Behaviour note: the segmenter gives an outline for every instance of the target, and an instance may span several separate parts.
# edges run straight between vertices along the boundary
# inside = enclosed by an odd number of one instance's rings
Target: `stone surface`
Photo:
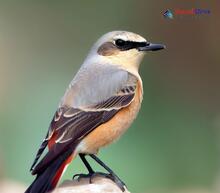
[[[6,179],[2,180],[0,182],[0,193],[24,193],[24,191],[25,191],[27,187],[21,183]]]
[[[65,181],[55,190],[51,193],[122,193],[122,192],[118,186],[112,181],[109,179],[102,177],[94,177],[91,184],[90,182],[89,184],[89,179],[87,178],[82,178],[79,180],[69,180]],[[124,193],[131,193],[127,190],[126,189]]]

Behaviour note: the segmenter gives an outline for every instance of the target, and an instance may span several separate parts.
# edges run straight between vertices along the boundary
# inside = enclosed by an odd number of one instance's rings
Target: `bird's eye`
[[[117,39],[115,42],[115,45],[119,47],[121,47],[125,46],[126,43],[127,42],[121,39]]]

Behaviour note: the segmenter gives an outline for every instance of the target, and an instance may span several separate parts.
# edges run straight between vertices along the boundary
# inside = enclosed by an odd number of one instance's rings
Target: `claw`
[[[72,177],[73,181],[77,176],[77,181],[79,182],[81,178],[91,178],[92,174],[88,173],[90,174],[76,174]]]
[[[115,181],[115,183],[121,190],[123,193],[125,191],[125,187],[126,187],[125,183],[120,179],[119,178],[118,176],[111,174],[110,174],[106,177],[112,180],[114,183]]]
[[[93,178],[98,176],[107,178],[113,181],[122,191],[123,192],[125,191],[125,187],[126,187],[125,183],[121,180],[120,181],[119,177],[114,174],[111,174],[99,172],[96,172],[92,174],[90,178],[90,183],[92,183],[92,180]]]

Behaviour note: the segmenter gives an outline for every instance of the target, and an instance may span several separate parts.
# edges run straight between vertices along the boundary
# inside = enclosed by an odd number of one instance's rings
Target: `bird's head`
[[[130,68],[137,70],[142,59],[145,53],[149,51],[155,51],[166,48],[165,47],[165,46],[161,44],[153,44],[147,41],[146,39],[139,35],[131,32],[123,31],[114,31],[106,34],[101,37],[95,44],[91,50],[91,51],[87,59],[91,59],[102,63],[106,63],[120,66],[127,69]]]

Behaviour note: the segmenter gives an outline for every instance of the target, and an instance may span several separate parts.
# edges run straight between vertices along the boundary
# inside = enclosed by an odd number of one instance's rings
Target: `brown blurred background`
[[[219,50],[220,38],[220,27],[219,23],[220,13],[220,1],[170,1],[118,0],[106,1],[97,0],[89,1],[26,1],[0,0],[0,116],[0,158],[4,172],[3,178],[7,178],[19,181],[24,184],[28,184],[34,179],[29,172],[30,166],[39,145],[45,134],[52,116],[69,82],[80,66],[93,43],[104,33],[115,30],[126,30],[135,32],[142,35],[152,42],[165,44],[168,48],[160,52],[147,54],[140,70],[144,83],[144,102],[139,116],[128,132],[115,144],[100,152],[100,158],[110,165],[127,184],[131,192],[158,192],[162,193],[173,192],[189,192],[194,193],[219,192],[220,174],[219,154],[220,148],[220,75],[220,54]],[[168,9],[172,10],[181,9],[201,8],[211,10],[211,15],[174,15],[174,19],[165,19],[162,14]],[[85,171],[78,158],[69,168],[63,179],[71,178],[74,173]]]

